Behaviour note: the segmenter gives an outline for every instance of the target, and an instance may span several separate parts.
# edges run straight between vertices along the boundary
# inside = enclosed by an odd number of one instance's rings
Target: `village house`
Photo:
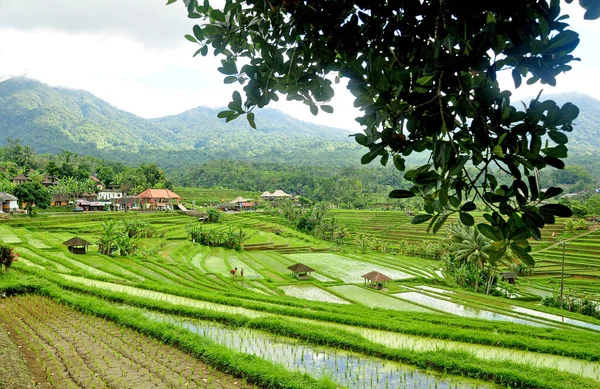
[[[19,174],[12,179],[14,185],[19,185],[27,182],[31,180],[26,176],[22,174]]]
[[[14,195],[4,192],[0,192],[0,213],[9,213],[9,212],[18,210],[18,199]]]
[[[51,187],[59,184],[59,181],[56,177],[52,177],[48,175],[46,175],[42,181],[41,184],[46,187]]]
[[[101,192],[104,188],[104,186],[102,182],[96,177],[92,175],[90,175],[89,178],[90,179],[93,181],[94,181],[96,188],[98,188]]]
[[[175,206],[179,205],[179,201],[182,197],[167,189],[147,189],[135,197],[140,201],[141,209],[158,210],[173,210]]]
[[[60,194],[54,194],[53,196],[52,194],[51,205],[54,206],[67,206],[71,200],[69,196],[68,195]]]

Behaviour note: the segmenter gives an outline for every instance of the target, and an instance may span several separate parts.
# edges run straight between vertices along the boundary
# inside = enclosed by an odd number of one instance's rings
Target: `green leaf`
[[[474,217],[468,213],[462,212],[460,212],[459,215],[460,220],[464,225],[469,226],[473,226],[474,224]]]
[[[184,37],[189,41],[194,43],[198,43],[196,39],[197,38],[195,38],[191,35],[190,34],[186,34]]]
[[[320,106],[321,110],[322,110],[327,113],[333,113],[334,111],[333,107],[329,105],[322,105]]]
[[[404,198],[410,198],[415,196],[416,195],[412,192],[407,190],[398,189],[390,192],[389,195],[390,198],[395,198],[399,199]]]
[[[215,20],[217,21],[224,22],[222,23],[226,22],[225,16],[222,11],[216,9],[210,12],[210,17]]]
[[[483,235],[488,238],[494,241],[498,241],[503,239],[503,237],[495,231],[494,230],[490,225],[482,223],[481,223],[477,225],[477,227],[478,231]]]
[[[564,133],[554,130],[555,131],[550,131],[549,130],[548,135],[555,143],[560,144],[564,144],[568,143],[568,138]]]
[[[362,134],[355,134],[355,141],[359,144],[363,146],[366,146],[368,142],[368,138],[366,135]]]
[[[546,157],[543,157],[544,162],[545,162],[549,165],[558,169],[564,169],[565,165],[564,161],[561,160],[561,159],[549,156],[544,156]]]
[[[524,263],[529,266],[535,266],[535,261],[529,253],[531,249],[528,242],[525,239],[525,241],[514,242],[509,245],[512,252]],[[521,242],[525,242],[527,246],[523,248],[523,243]]]
[[[247,115],[247,120],[250,126],[254,129],[256,129],[255,118],[255,116],[253,112],[249,112]]]
[[[405,161],[403,157],[399,155],[394,155],[393,160],[394,165],[398,171],[404,171],[405,169]]]
[[[411,220],[411,224],[421,224],[429,220],[434,216],[432,215],[415,215]]]
[[[567,217],[567,218],[572,216],[572,212],[570,208],[564,205],[560,204],[546,204],[539,207],[540,212],[547,212],[555,216],[560,217]]]
[[[226,118],[226,123],[227,123],[238,118],[240,115],[239,113],[235,112],[233,113]]]
[[[587,20],[595,20],[599,18],[600,18],[600,4],[596,3],[595,5],[589,7],[586,11],[584,15],[584,19]]]
[[[237,76],[228,76],[224,78],[224,83],[226,84],[230,84],[235,82],[239,79],[238,78]]]
[[[193,28],[193,31],[194,35],[198,41],[202,41],[204,38],[201,27],[199,25],[195,25]]]
[[[386,151],[381,157],[380,162],[382,166],[386,166],[389,158],[389,155]]]
[[[416,82],[417,84],[422,85],[428,85],[432,80],[435,76],[434,75],[431,75],[427,76],[423,76],[417,79]]]
[[[476,205],[474,202],[470,201],[471,202],[467,202],[461,207],[461,211],[464,212],[470,212],[476,210]]]
[[[512,71],[512,75],[515,86],[515,89],[519,87],[521,85],[522,81],[521,75],[517,67],[515,67]]]
[[[448,213],[444,214],[443,213],[435,223],[433,227],[432,231],[434,234],[438,232],[445,223],[448,218],[450,214]]]
[[[231,114],[235,112],[230,110],[226,110],[218,113],[217,116],[219,118],[226,118],[231,115]]]
[[[501,158],[504,158],[504,154],[501,146],[499,145],[495,145],[493,149],[493,153],[497,156]]]
[[[563,193],[563,189],[559,187],[550,187],[544,192],[542,192],[540,198],[544,200],[554,197]]]
[[[576,48],[579,43],[579,36],[576,32],[569,30],[564,30],[554,37],[550,41],[547,47],[543,51],[545,55],[552,54],[557,54],[562,52],[567,53],[571,52]]]
[[[240,93],[238,91],[234,91],[232,95],[233,101],[233,102],[237,108],[238,106],[241,110],[242,102],[242,101]]]
[[[168,0],[166,4],[167,5],[169,5],[174,3],[179,0]]]
[[[579,108],[575,105],[573,103],[567,102],[562,106],[560,110],[562,117],[563,121],[572,121],[576,119],[579,115]]]
[[[312,114],[312,115],[317,116],[318,114],[318,109],[317,105],[313,104],[312,102],[310,105],[310,110]]]
[[[377,155],[378,154],[369,152],[362,156],[361,160],[361,164],[365,165],[370,163],[371,162],[376,158]]]

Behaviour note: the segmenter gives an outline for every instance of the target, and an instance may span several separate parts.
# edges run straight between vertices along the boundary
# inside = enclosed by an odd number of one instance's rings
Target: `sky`
[[[191,57],[198,47],[184,39],[184,35],[191,32],[195,20],[189,19],[181,1],[166,7],[166,0],[6,0],[0,0],[0,80],[18,76],[26,76],[51,85],[86,90],[119,108],[146,118],[174,115],[197,106],[223,107],[227,105],[236,86],[223,84],[223,75],[216,71],[221,62],[210,54],[206,57]],[[513,92],[516,98],[535,96],[542,87],[545,93],[577,91],[600,100],[600,52],[596,45],[600,35],[600,21],[584,21],[577,1],[569,6],[565,6],[563,12],[571,15],[570,23],[580,35],[581,42],[574,54],[583,60],[579,63],[574,63],[572,72],[559,76],[556,88],[546,86],[522,87]],[[342,128],[356,132],[361,128],[353,119],[360,114],[353,106],[353,98],[342,83],[336,86],[336,96],[331,103],[335,110],[334,114],[321,113],[315,117],[310,114],[308,107],[300,103],[281,101],[270,105],[302,120]],[[509,71],[499,77],[506,89],[514,87]]]

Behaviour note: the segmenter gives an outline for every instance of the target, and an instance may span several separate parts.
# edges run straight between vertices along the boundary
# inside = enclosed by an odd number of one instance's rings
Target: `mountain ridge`
[[[299,164],[357,165],[366,150],[355,143],[346,130],[300,121],[280,111],[267,108],[256,112],[257,130],[251,129],[244,117],[229,123],[217,118],[220,108],[196,107],[174,115],[148,119],[120,109],[84,90],[54,87],[26,78],[14,78],[0,82],[0,146],[7,138],[18,139],[42,153],[58,153],[64,150],[130,163],[155,162],[173,166],[183,163],[201,163],[218,159]],[[576,120],[574,131],[568,135],[570,149],[593,152],[600,147],[600,101],[580,93],[543,95],[543,99],[554,99],[560,104],[571,100],[580,107],[580,117]]]

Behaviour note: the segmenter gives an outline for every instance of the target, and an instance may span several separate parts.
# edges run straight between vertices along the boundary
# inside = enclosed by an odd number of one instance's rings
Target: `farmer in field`
[[[242,278],[244,275],[244,270],[242,267],[241,272],[240,274]]]
[[[232,269],[231,268],[230,273],[232,277],[235,277],[236,273],[236,269]]]

